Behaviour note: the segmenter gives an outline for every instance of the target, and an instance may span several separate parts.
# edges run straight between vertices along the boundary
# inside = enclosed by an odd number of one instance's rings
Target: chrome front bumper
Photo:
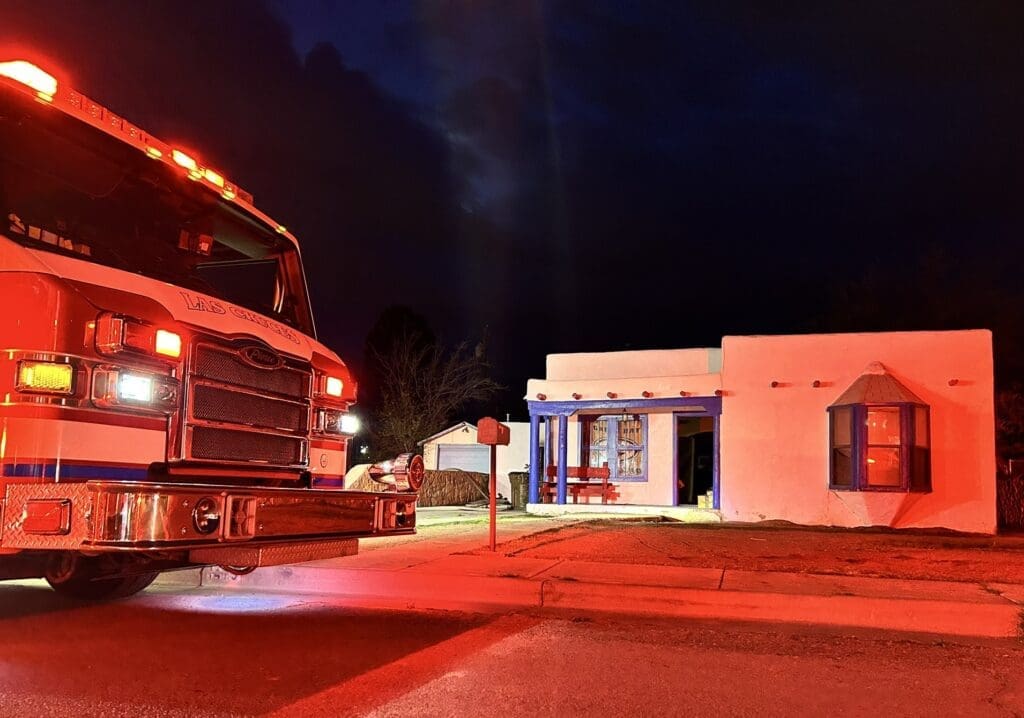
[[[0,510],[0,548],[23,549],[110,551],[129,550],[151,551],[212,547],[268,545],[414,533],[416,494],[280,489],[99,481],[79,483],[8,484]]]

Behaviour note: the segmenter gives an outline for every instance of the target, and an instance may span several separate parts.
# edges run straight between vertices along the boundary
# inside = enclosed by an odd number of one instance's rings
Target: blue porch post
[[[542,467],[540,466],[541,458],[539,449],[540,427],[540,416],[537,414],[530,414],[529,459],[529,469],[528,502],[534,504],[538,503],[539,497],[539,484]]]
[[[721,509],[720,468],[720,439],[721,415],[713,417],[714,424],[713,443],[713,507],[716,511]]]
[[[565,413],[558,416],[558,451],[557,474],[557,504],[562,505],[566,504],[567,488],[567,457],[568,445],[567,441],[568,427],[568,417]]]

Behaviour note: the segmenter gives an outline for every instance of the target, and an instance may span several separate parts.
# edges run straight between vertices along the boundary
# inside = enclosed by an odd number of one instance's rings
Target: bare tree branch
[[[405,334],[383,351],[371,350],[369,359],[375,363],[381,381],[379,405],[371,418],[372,445],[375,456],[388,456],[416,449],[417,442],[435,433],[451,423],[461,409],[474,402],[488,399],[502,388],[490,376],[483,346],[464,342],[446,352],[439,344],[424,342],[421,334]]]

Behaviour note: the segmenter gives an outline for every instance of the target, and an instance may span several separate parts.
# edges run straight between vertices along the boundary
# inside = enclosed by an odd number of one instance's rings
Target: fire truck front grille
[[[200,384],[195,384],[192,393],[192,415],[194,419],[217,422],[241,424],[255,427],[301,433],[305,433],[309,422],[308,407],[304,404],[285,401],[235,390]]]
[[[298,399],[306,399],[309,394],[311,377],[310,372],[288,366],[271,369],[255,367],[244,362],[238,352],[207,345],[199,345],[196,350],[192,371],[195,376]]]
[[[194,459],[210,459],[219,461],[258,462],[278,466],[287,466],[304,464],[306,460],[305,451],[305,440],[301,438],[198,426],[191,430],[191,454]]]
[[[269,465],[280,467],[304,467],[307,461],[307,445],[311,414],[310,406],[311,370],[306,366],[285,360],[265,347],[234,348],[205,342],[196,345],[191,357],[186,385],[188,393],[185,415],[181,458],[187,460]]]

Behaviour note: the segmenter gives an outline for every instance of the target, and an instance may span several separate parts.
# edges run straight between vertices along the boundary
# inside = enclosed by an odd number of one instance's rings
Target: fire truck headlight
[[[117,387],[117,395],[119,400],[125,401],[145,403],[150,403],[153,398],[153,381],[151,377],[143,375],[124,373],[119,376]]]
[[[329,409],[319,409],[319,429],[322,433],[329,434],[342,434],[353,435],[359,431],[360,427],[360,422],[358,417],[339,410]]]
[[[359,432],[361,427],[361,423],[358,417],[352,414],[345,414],[341,417],[340,424],[341,433],[353,435]]]
[[[127,408],[167,413],[177,409],[179,385],[175,378],[162,375],[144,373],[113,367],[102,367],[93,370],[93,402],[100,407],[109,408]]]

